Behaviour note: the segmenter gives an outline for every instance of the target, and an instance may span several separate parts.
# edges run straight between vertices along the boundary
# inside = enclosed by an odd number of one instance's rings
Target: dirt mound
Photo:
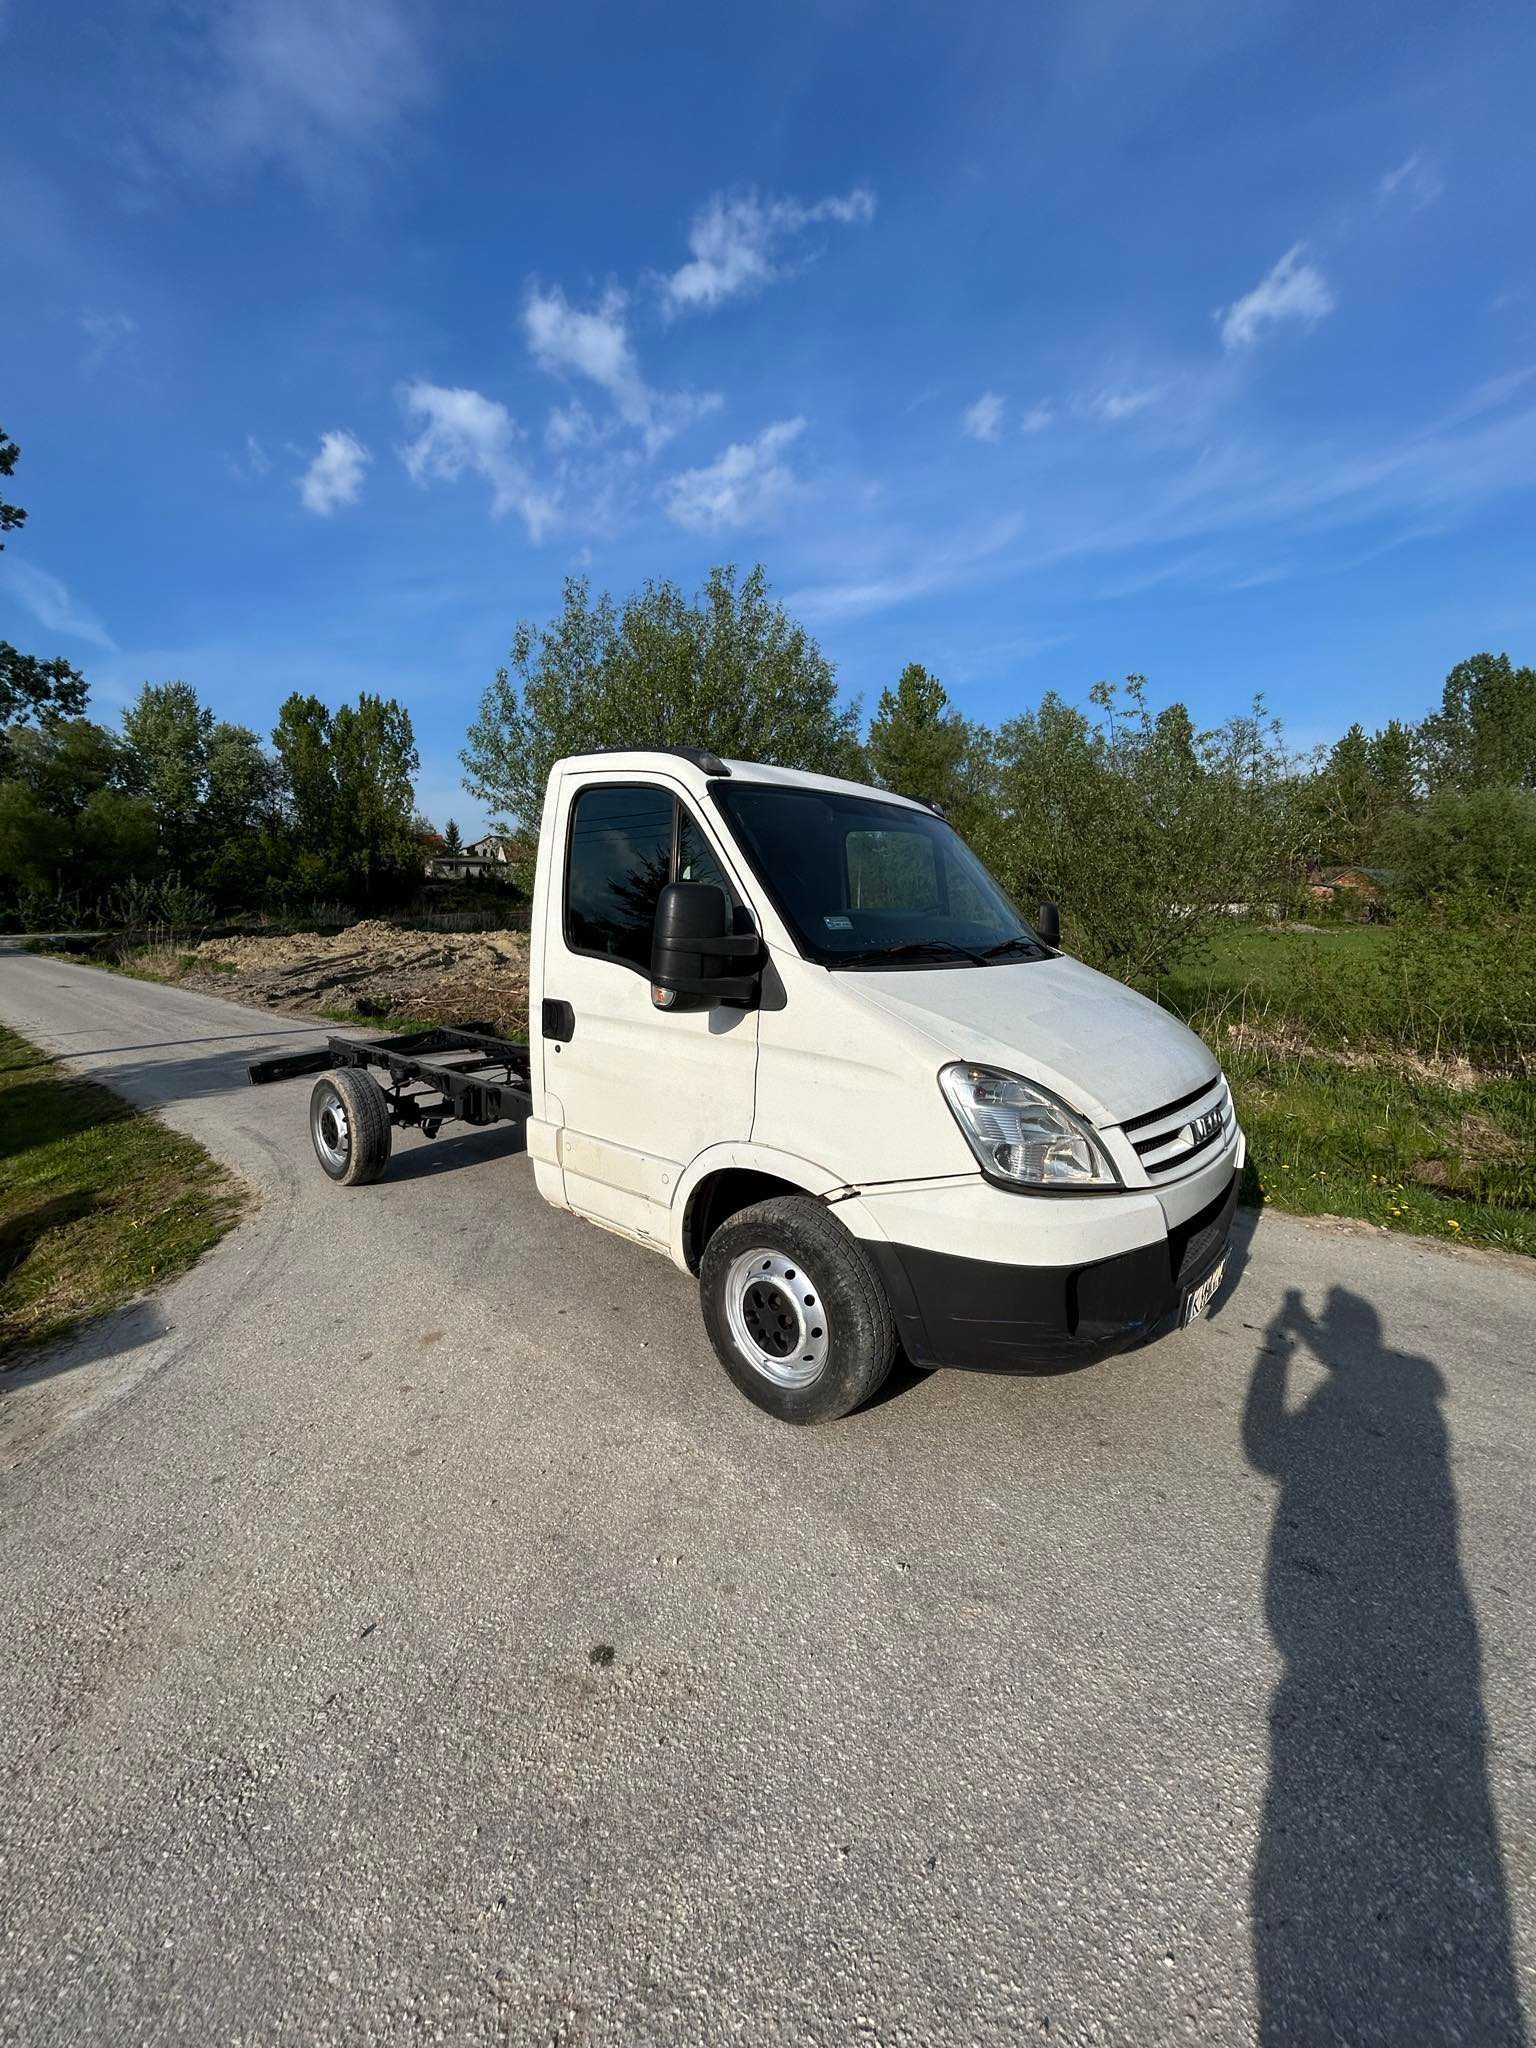
[[[175,960],[175,980],[254,1005],[299,1011],[345,1008],[375,1016],[407,1014],[446,1022],[487,1021],[520,1038],[527,1035],[528,938],[514,932],[434,933],[399,928],[378,920],[366,920],[334,934],[300,933],[208,939]]]

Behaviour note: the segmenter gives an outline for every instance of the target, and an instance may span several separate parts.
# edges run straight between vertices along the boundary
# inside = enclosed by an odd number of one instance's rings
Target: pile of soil
[[[519,1038],[527,1036],[528,940],[525,934],[504,931],[442,934],[414,931],[369,919],[331,935],[308,933],[209,939],[177,958],[175,980],[250,1005],[307,1012],[340,1007],[378,1016],[403,1013],[448,1022],[486,1021]]]

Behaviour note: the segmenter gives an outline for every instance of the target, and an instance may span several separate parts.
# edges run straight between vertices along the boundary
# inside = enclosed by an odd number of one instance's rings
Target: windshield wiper
[[[888,947],[868,948],[840,956],[829,964],[841,966],[903,960],[956,960],[979,966],[984,964],[984,956],[942,938],[911,941]]]
[[[979,957],[984,961],[993,961],[1003,958],[1011,952],[1021,949],[1032,956],[1044,957],[1046,950],[1042,942],[1032,935],[1019,934],[983,949]]]

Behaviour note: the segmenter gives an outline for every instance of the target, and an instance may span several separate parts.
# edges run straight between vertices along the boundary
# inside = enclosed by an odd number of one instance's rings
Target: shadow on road
[[[1293,1289],[1267,1330],[1247,1397],[1242,1434],[1249,1462],[1279,1486],[1268,1560],[1265,1611],[1286,1667],[1271,1704],[1270,1775],[1253,1883],[1253,1931],[1261,2043],[1524,2044],[1504,1868],[1487,1775],[1477,1622],[1461,1567],[1440,1370],[1428,1358],[1387,1348],[1374,1307],[1336,1286],[1317,1320]],[[1293,1364],[1304,1351],[1323,1369],[1324,1380],[1288,1407]]]

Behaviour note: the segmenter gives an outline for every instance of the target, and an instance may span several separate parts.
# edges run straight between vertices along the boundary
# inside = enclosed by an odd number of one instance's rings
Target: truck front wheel
[[[880,1280],[855,1238],[816,1200],[801,1196],[773,1197],[736,1213],[709,1237],[699,1268],[703,1316],[718,1357],[741,1392],[776,1419],[797,1424],[815,1424],[841,1418],[868,1400],[885,1380],[897,1349],[894,1322]]]

